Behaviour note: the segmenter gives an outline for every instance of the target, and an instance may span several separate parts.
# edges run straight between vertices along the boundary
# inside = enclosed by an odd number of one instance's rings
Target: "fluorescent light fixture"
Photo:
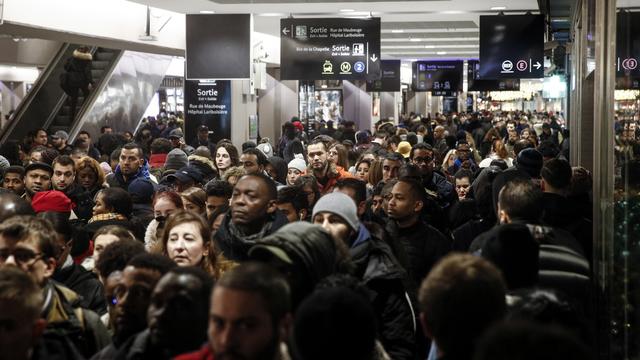
[[[463,14],[464,12],[465,11],[453,10],[445,10],[447,11],[442,11],[441,14]]]
[[[264,14],[260,14],[257,16],[270,17],[278,17],[285,16],[285,14],[283,13],[262,13]]]
[[[473,41],[478,42],[480,38],[476,37],[443,37],[439,38],[381,38],[381,42],[387,43],[396,42],[409,42],[413,41],[420,42],[418,41],[429,42],[443,42],[466,41]]]
[[[320,88],[324,89],[328,88],[328,86],[324,84],[320,86],[322,87]]]
[[[445,51],[439,51],[435,53],[438,55],[445,55],[448,53]]]
[[[353,9],[340,9],[339,11],[345,13],[352,12],[356,11]]]
[[[491,7],[490,10],[505,10],[508,8],[505,6],[493,6],[495,7]]]
[[[404,29],[399,31],[397,30],[393,30],[385,29],[381,30],[381,33],[440,33],[463,32],[479,32],[479,28],[431,28],[427,29]]]
[[[425,45],[382,45],[381,48],[382,50],[395,49],[421,49],[425,48],[430,49],[436,48],[445,49],[453,49],[468,48],[470,49],[479,48],[479,44],[468,44],[470,45],[462,44],[440,44],[436,45],[430,44]]]
[[[200,13],[203,14],[214,14],[215,12],[216,11],[206,10],[201,10]]]
[[[394,33],[404,33],[404,30],[400,29],[395,29],[390,32]]]

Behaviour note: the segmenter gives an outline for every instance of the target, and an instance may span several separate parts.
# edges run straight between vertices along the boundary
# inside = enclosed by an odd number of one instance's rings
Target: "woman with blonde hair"
[[[167,220],[161,243],[161,252],[175,262],[180,266],[193,266],[201,268],[211,275],[215,280],[219,279],[224,272],[232,267],[233,263],[223,258],[215,248],[209,226],[201,216],[191,212],[185,211],[179,211],[169,216]]]
[[[92,198],[95,197],[96,193],[105,187],[105,175],[99,163],[94,159],[88,156],[83,156],[75,162],[76,168],[76,183],[91,194]]]

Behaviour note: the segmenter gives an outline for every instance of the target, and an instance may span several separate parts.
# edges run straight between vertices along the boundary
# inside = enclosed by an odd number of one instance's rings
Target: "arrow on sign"
[[[372,62],[376,62],[378,59],[376,56],[376,54],[373,54],[370,58]]]
[[[537,68],[535,69],[540,69],[541,65],[542,66],[539,62],[535,62],[537,63],[533,64],[533,67]]]
[[[284,29],[283,27],[282,32],[285,36],[288,36],[288,34],[290,31],[289,29],[285,28]]]

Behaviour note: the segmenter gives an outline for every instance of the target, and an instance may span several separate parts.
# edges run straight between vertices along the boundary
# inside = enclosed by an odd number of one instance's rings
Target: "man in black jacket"
[[[451,244],[436,228],[420,220],[425,201],[425,190],[416,180],[409,178],[402,178],[393,187],[388,205],[388,212],[389,220],[386,228],[394,242],[392,242],[396,255],[405,269],[409,274],[412,281],[410,288],[410,295],[415,298],[418,286],[436,262],[450,250]]]
[[[217,246],[227,259],[237,261],[247,260],[248,250],[257,242],[266,236],[273,233],[288,222],[287,218],[278,211],[276,206],[277,192],[275,182],[265,175],[260,173],[242,176],[234,188],[230,203],[230,209],[214,238]]]
[[[53,172],[52,181],[54,189],[61,191],[75,204],[74,212],[79,220],[86,222],[92,217],[92,209],[94,205],[92,198],[89,192],[75,182],[76,173],[75,164],[72,158],[67,155],[59,155],[53,162]]]
[[[452,203],[456,201],[457,197],[454,187],[444,176],[439,173],[434,171],[434,166],[436,159],[434,149],[428,143],[420,143],[413,146],[410,153],[410,157],[411,163],[418,167],[420,173],[422,185],[426,190],[428,195],[436,200],[437,204],[444,209],[447,209]]]
[[[368,223],[368,227],[359,221],[355,204],[349,196],[339,192],[335,192],[323,196],[314,206],[312,218],[314,223],[320,225],[333,235],[335,241],[348,247],[349,254],[355,266],[354,274],[372,293],[372,301],[380,328],[379,337],[385,349],[393,359],[412,359],[415,349],[413,319],[414,315],[404,287],[406,273],[398,263],[389,246],[384,240],[384,230],[376,224]]]

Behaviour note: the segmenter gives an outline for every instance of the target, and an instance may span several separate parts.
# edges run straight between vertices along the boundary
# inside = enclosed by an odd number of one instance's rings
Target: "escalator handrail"
[[[35,82],[32,88],[18,105],[12,119],[2,131],[0,138],[0,143],[4,143],[8,140],[9,136],[13,131],[30,105],[44,85],[46,81],[51,75],[56,68],[56,66],[61,60],[71,44],[69,43],[63,43],[60,48],[51,60],[49,61],[44,69]]]

